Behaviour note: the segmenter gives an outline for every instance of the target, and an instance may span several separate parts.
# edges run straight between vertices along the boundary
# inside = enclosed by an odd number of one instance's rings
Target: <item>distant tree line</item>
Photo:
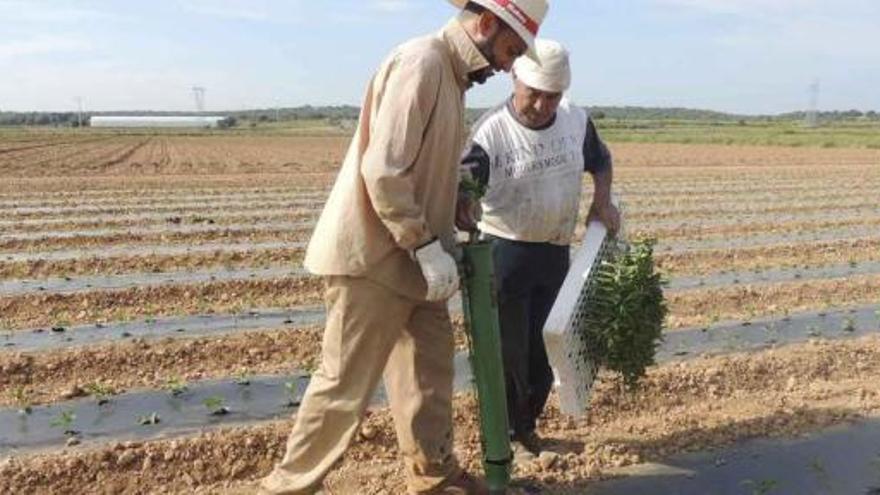
[[[0,111],[0,126],[55,126],[74,127],[79,124],[78,115],[74,112],[4,112]]]
[[[248,110],[199,112],[120,111],[83,113],[83,125],[88,125],[88,118],[94,115],[107,116],[148,116],[221,115],[229,117],[225,123],[229,127],[247,123],[302,120],[326,120],[336,123],[358,119],[359,108],[351,105],[333,106],[316,106],[306,105],[297,107],[256,109]],[[594,119],[711,121],[720,122],[769,121],[802,120],[806,118],[806,112],[802,111],[773,115],[739,115],[699,109],[622,106],[587,106]],[[79,122],[77,112],[0,112],[0,126],[43,126],[76,127]],[[853,110],[843,111],[829,111],[817,112],[817,118],[824,122],[844,121],[862,119],[880,121],[880,112]],[[468,122],[475,122],[487,109],[483,108],[472,108],[467,111]]]

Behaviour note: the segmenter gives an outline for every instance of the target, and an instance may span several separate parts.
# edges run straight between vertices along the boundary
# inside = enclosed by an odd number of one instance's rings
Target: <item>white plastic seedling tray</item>
[[[587,226],[582,245],[573,258],[570,268],[544,326],[543,335],[549,359],[555,375],[560,401],[560,408],[563,413],[579,417],[585,416],[594,380],[598,372],[598,361],[590,341],[591,334],[584,324],[585,309],[590,303],[593,291],[593,279],[597,268],[617,242],[608,236],[606,226],[594,220]]]

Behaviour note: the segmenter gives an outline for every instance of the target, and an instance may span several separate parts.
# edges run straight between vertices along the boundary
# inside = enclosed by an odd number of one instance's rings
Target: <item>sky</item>
[[[192,86],[204,86],[206,109],[215,111],[307,105],[359,105],[367,82],[390,49],[407,39],[437,31],[456,11],[445,0],[0,0],[0,111],[74,111],[81,100],[84,110],[195,110]],[[817,82],[819,110],[880,110],[880,0],[551,0],[551,9],[540,35],[565,43],[572,55],[573,83],[568,97],[581,105],[688,107],[744,114],[773,114],[809,108],[812,83]],[[468,106],[490,106],[500,101],[510,92],[510,77],[502,73],[468,93]]]

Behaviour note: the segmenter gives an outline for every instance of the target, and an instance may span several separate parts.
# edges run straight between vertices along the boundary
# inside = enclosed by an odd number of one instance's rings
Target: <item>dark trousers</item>
[[[542,333],[542,329],[569,268],[569,247],[550,244],[515,241],[489,236],[492,242],[496,281],[498,285],[499,316],[510,428],[515,437],[535,431],[537,419],[543,411],[553,383],[553,374],[547,356]]]

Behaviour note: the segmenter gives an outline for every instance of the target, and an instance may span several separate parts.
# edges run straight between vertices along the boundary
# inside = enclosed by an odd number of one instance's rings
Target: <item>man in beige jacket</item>
[[[327,314],[321,361],[299,408],[284,458],[261,484],[264,494],[316,493],[333,464],[339,460],[357,431],[369,400],[383,374],[401,454],[405,463],[409,493],[454,494],[486,493],[485,485],[461,470],[452,450],[453,331],[446,304],[458,287],[457,265],[449,253],[454,246],[453,226],[458,180],[458,159],[466,136],[463,93],[475,82],[482,83],[496,71],[509,71],[515,59],[524,53],[534,56],[534,38],[548,8],[546,0],[452,0],[462,11],[437,34],[412,40],[394,49],[368,85],[355,135],[310,242],[304,264],[309,271],[325,277]]]

